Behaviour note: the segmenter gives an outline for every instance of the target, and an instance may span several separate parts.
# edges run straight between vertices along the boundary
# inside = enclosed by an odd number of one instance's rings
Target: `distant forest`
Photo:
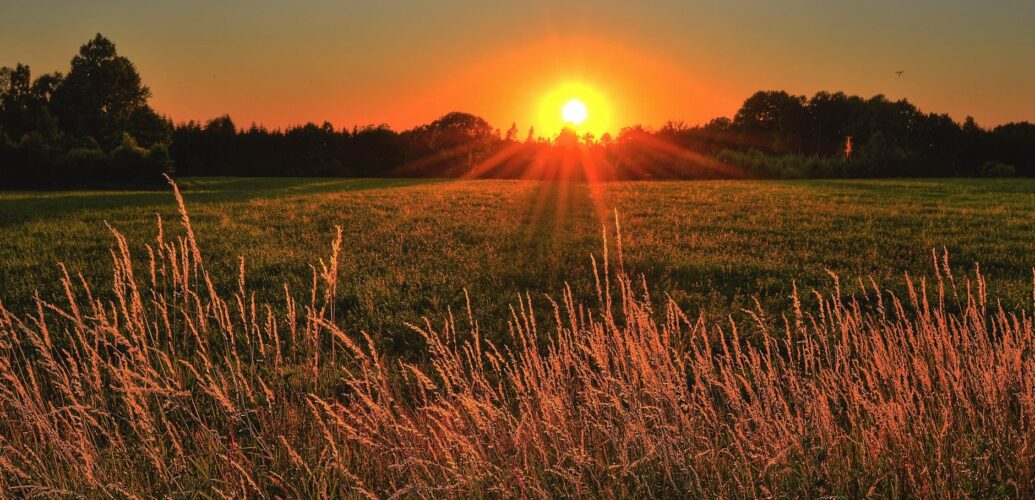
[[[1035,125],[1025,122],[982,128],[969,117],[961,124],[945,114],[924,113],[906,100],[892,101],[881,95],[867,98],[823,91],[809,98],[780,91],[762,91],[750,96],[732,118],[718,118],[698,127],[672,121],[657,129],[629,126],[615,136],[578,136],[570,129],[553,138],[539,138],[533,130],[519,131],[515,124],[503,132],[476,115],[454,112],[411,130],[395,131],[384,124],[336,130],[329,122],[272,130],[255,125],[240,128],[228,115],[202,123],[174,123],[148,106],[149,92],[132,62],[117,53],[114,43],[99,34],[80,48],[67,74],[53,73],[33,77],[27,65],[0,68],[0,187],[48,188],[81,185],[151,185],[166,171],[181,176],[491,177],[502,178],[572,179],[793,178],[975,176],[990,177],[1035,176]]]

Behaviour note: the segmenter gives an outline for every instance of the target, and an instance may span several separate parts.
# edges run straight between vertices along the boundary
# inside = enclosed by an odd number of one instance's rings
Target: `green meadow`
[[[933,274],[932,253],[947,254],[955,273],[971,273],[978,262],[994,296],[1012,305],[1029,305],[1035,251],[1035,180],[945,180],[632,182],[599,184],[504,181],[194,178],[179,181],[207,265],[222,290],[236,290],[241,257],[245,261],[247,286],[272,304],[282,303],[285,283],[295,297],[307,297],[319,259],[327,257],[338,225],[344,234],[338,308],[342,324],[371,333],[396,350],[407,350],[413,335],[405,324],[435,319],[464,306],[466,289],[483,326],[503,328],[518,297],[526,292],[535,301],[547,294],[557,296],[568,283],[579,300],[595,298],[591,255],[602,261],[606,228],[612,262],[615,258],[615,213],[620,224],[625,270],[645,277],[655,291],[664,291],[689,312],[715,319],[753,307],[756,297],[767,310],[784,312],[794,284],[803,290],[829,288],[835,272],[847,290],[860,279],[898,287],[905,272],[918,279]],[[73,274],[80,273],[102,295],[111,281],[112,227],[125,234],[141,270],[148,268],[146,244],[154,242],[159,216],[167,234],[183,234],[171,190],[137,191],[0,192],[0,301],[15,312],[33,306],[31,297],[61,298],[59,261]]]

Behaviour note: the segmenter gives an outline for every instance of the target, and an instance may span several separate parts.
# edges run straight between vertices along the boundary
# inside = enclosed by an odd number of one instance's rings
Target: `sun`
[[[552,138],[565,129],[577,128],[580,135],[590,134],[598,138],[604,134],[613,132],[615,107],[604,88],[595,84],[578,80],[567,80],[552,85],[534,94],[539,96],[535,127],[535,131],[543,137]]]
[[[577,126],[583,123],[588,117],[588,110],[586,105],[581,101],[577,99],[572,99],[562,106],[561,113],[564,121]]]

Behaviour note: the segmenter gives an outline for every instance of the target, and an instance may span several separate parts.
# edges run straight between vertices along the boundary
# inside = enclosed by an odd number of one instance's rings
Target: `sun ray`
[[[480,178],[484,176],[491,176],[493,169],[500,166],[505,165],[507,161],[515,157],[526,145],[521,143],[513,143],[504,147],[463,174],[460,179],[471,179]]]
[[[661,151],[672,155],[673,159],[683,159],[690,160],[694,165],[699,166],[707,170],[712,174],[716,176],[730,178],[744,178],[751,177],[743,169],[691,150],[648,135],[645,135],[639,138],[649,150]],[[660,165],[670,166],[676,164],[670,160],[659,162]],[[673,172],[680,177],[687,177],[689,172]]]

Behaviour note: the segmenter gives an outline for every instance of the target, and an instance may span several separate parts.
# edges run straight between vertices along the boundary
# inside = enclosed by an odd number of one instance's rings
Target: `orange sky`
[[[0,5],[0,66],[26,62],[36,71],[66,70],[73,52],[97,31],[107,35],[135,62],[153,93],[152,106],[176,120],[208,119],[228,112],[240,126],[256,121],[271,127],[328,120],[340,127],[383,122],[402,130],[456,110],[479,114],[504,131],[516,121],[522,138],[531,124],[540,135],[552,135],[560,125],[558,100],[566,89],[582,89],[591,115],[580,132],[615,132],[627,124],[660,125],[671,118],[697,124],[718,116],[731,116],[746,96],[759,89],[781,89],[808,95],[824,89],[908,99],[927,111],[947,112],[959,119],[971,114],[986,127],[1009,121],[1035,120],[1035,66],[1029,62],[1035,51],[1035,2],[1005,0],[993,3],[946,0],[839,2],[788,0],[780,2],[643,0],[633,5],[621,1],[504,2],[387,0],[368,2],[303,1],[154,2],[44,0]]]
[[[521,125],[522,138],[529,125],[535,126],[538,135],[555,135],[563,124],[559,109],[570,99],[583,100],[589,108],[589,119],[579,127],[579,133],[591,132],[598,136],[606,132],[616,132],[623,126],[644,121],[656,124],[671,118],[702,120],[730,113],[744,98],[725,91],[706,74],[692,75],[675,62],[665,60],[647,50],[597,39],[568,37],[549,39],[482,56],[435,85],[422,90],[412,98],[387,107],[385,116],[404,121],[416,111],[434,114],[442,103],[457,103],[458,109],[475,110],[505,131],[514,120]]]

